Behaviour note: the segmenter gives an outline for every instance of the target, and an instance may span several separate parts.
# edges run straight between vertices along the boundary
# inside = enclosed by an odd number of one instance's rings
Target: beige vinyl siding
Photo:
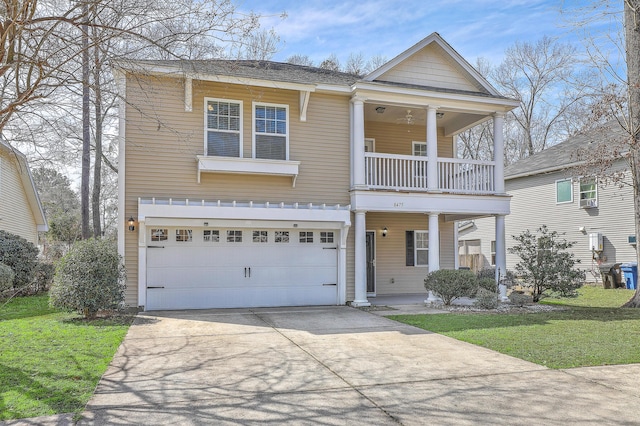
[[[429,45],[393,68],[380,76],[377,80],[416,85],[471,91],[475,92],[479,91],[478,87],[472,82],[458,66],[445,55],[441,48],[433,45]]]
[[[428,215],[422,214],[374,213],[370,212],[366,214],[366,230],[376,232],[376,292],[380,295],[424,292],[424,279],[429,271],[428,267],[406,266],[406,231],[417,230],[428,230]],[[453,269],[455,260],[455,247],[453,222],[439,222],[440,234],[440,269]],[[386,226],[388,230],[387,236],[383,238],[381,232]]]
[[[20,166],[14,158],[11,158],[12,154],[0,151],[0,229],[20,236],[36,245],[38,244],[37,225],[22,183],[20,176]]]
[[[600,281],[597,262],[593,260],[588,234],[600,232],[603,236],[605,263],[615,263],[635,261],[635,247],[627,243],[627,236],[634,234],[633,192],[630,186],[619,188],[616,184],[598,185],[598,208],[579,209],[579,182],[575,178],[572,185],[573,203],[556,204],[555,181],[569,177],[565,171],[506,180],[506,191],[513,196],[511,203],[511,214],[505,218],[507,248],[514,246],[513,235],[518,235],[528,228],[532,233],[545,223],[552,230],[562,233],[567,240],[577,242],[572,249],[577,259],[581,261],[579,267],[587,271],[587,281]],[[489,238],[495,239],[495,222],[492,217],[475,221],[476,230],[464,234],[464,239],[481,238],[483,254],[488,258],[490,254]],[[517,256],[507,253],[507,269],[513,269],[519,260]],[[580,226],[586,228],[584,233],[579,230]]]
[[[136,216],[138,197],[165,197],[233,201],[322,203],[348,205],[350,201],[349,190],[350,159],[349,98],[312,93],[307,112],[307,123],[299,120],[299,92],[295,91],[198,81],[193,81],[193,112],[184,112],[184,87],[181,79],[128,77],[128,101],[126,123],[126,163],[125,216]],[[279,176],[203,173],[198,185],[196,155],[204,155],[204,97],[243,101],[243,157],[252,157],[252,101],[289,105],[289,159],[301,162],[295,188],[292,187],[292,178]],[[137,255],[137,231],[125,233],[125,254],[129,283],[127,294],[127,303],[137,303]],[[353,282],[351,268],[349,282]]]
[[[375,139],[375,152],[379,153],[405,155],[413,155],[412,146],[413,142],[426,142],[426,126],[389,123],[367,121],[365,124],[365,137]],[[445,137],[443,128],[437,128],[438,146],[438,156],[449,158],[453,157],[453,137]]]

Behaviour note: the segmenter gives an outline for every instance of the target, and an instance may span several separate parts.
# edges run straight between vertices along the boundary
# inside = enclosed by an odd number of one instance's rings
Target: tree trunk
[[[85,22],[81,25],[82,35],[82,82],[83,86],[82,107],[83,144],[82,149],[81,172],[81,231],[83,240],[91,237],[91,230],[89,224],[89,188],[90,166],[90,91],[89,82],[90,72],[89,68],[88,33],[88,6],[86,2],[83,5],[83,11]]]
[[[98,37],[95,33],[97,30],[94,28],[94,55],[94,91],[95,97],[94,101],[95,117],[95,138],[94,167],[93,179],[92,198],[91,206],[93,223],[93,233],[96,238],[100,238],[102,234],[100,207],[101,192],[102,148],[103,125],[102,110],[101,73],[100,50],[97,46]]]
[[[640,0],[624,0],[624,18],[626,49],[627,77],[628,81],[628,108],[629,114],[628,123],[631,140],[629,161],[633,179],[635,216],[636,222],[636,241],[640,242],[640,148],[638,144],[640,140],[640,24]],[[640,307],[640,288],[637,288],[633,297],[622,307]],[[640,266],[640,250],[637,250],[637,260]]]

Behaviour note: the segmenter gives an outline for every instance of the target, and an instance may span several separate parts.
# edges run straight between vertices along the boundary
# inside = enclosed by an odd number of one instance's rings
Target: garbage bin
[[[624,278],[626,282],[626,288],[634,290],[637,288],[638,275],[637,262],[628,262],[630,263],[625,263],[621,265],[621,269],[624,275]]]

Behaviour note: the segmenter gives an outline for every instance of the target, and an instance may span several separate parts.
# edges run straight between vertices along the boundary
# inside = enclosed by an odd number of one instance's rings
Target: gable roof
[[[576,135],[531,156],[516,162],[506,167],[504,171],[505,180],[566,169],[581,163],[578,158],[578,151],[585,148],[588,148],[590,144],[598,144],[603,143],[603,134],[607,135],[607,144],[622,136],[622,130],[617,122],[610,122],[602,129]]]
[[[482,91],[490,95],[497,97],[502,97],[498,91],[468,62],[454,49],[436,32],[434,32],[425,38],[369,74],[362,79],[365,81],[375,81],[384,74],[392,70],[413,56],[424,50],[428,46],[433,45],[437,46],[447,55],[449,60],[458,70],[463,75]]]
[[[16,159],[18,164],[17,168],[23,187],[37,226],[37,230],[44,232],[48,231],[48,226],[36,187],[27,162],[26,156],[19,151],[13,148],[7,143],[0,138],[0,150],[8,154],[12,158]]]

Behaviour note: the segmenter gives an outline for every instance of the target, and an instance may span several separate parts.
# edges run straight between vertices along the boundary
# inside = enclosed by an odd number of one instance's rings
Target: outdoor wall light
[[[384,227],[382,231],[382,236],[385,237],[387,236],[388,231],[387,227]]]
[[[379,106],[375,108],[376,112],[379,114],[381,114],[385,112],[386,108],[382,106]]]
[[[443,112],[437,112],[436,115],[437,118],[439,119],[443,118],[444,114]]]
[[[133,217],[131,215],[128,220],[128,230],[131,231],[135,231],[135,221]]]

